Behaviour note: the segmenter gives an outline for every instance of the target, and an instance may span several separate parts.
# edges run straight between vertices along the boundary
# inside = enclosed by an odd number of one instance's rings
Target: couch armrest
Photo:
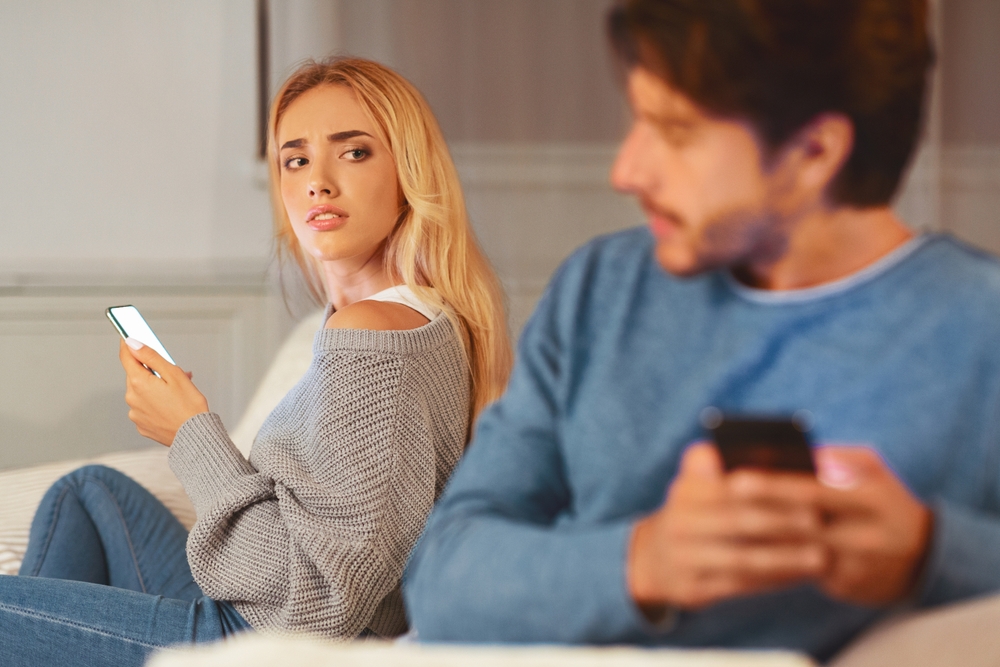
[[[890,618],[874,626],[845,648],[829,663],[830,667],[882,667],[890,665],[905,665],[909,667],[943,667],[957,665],[964,667],[993,667],[1000,664],[1000,633],[996,632],[1000,624],[1000,594]]]

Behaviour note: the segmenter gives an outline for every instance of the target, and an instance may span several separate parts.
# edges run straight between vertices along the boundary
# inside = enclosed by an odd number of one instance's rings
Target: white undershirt
[[[429,320],[433,320],[442,312],[437,308],[428,305],[421,301],[411,289],[406,285],[397,285],[360,300],[367,300],[396,303],[406,306],[418,312]]]

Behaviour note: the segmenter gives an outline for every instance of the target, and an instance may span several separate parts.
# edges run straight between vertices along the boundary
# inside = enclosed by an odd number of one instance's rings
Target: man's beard
[[[669,248],[658,249],[657,254],[660,265],[669,272],[682,277],[689,277],[714,270],[729,269],[737,276],[744,273],[753,274],[748,268],[754,265],[767,265],[777,261],[788,251],[789,237],[777,214],[772,211],[739,209],[734,211],[720,213],[700,226],[701,233],[691,241],[691,260],[685,268],[671,263],[668,259]],[[678,222],[680,233],[690,228],[680,216],[671,213],[672,218]]]

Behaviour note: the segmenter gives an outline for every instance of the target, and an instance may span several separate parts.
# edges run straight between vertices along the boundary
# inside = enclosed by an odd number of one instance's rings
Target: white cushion
[[[148,663],[148,667],[271,667],[275,665],[308,665],[312,667],[370,667],[388,665],[396,667],[530,667],[809,667],[816,665],[807,656],[790,652],[753,650],[745,651],[654,649],[622,647],[524,646],[453,646],[394,643],[367,640],[336,644],[315,639],[270,636],[262,633],[248,633],[217,644],[165,650],[155,655]]]

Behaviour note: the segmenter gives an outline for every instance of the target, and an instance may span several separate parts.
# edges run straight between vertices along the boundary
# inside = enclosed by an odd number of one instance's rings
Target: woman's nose
[[[320,165],[313,168],[310,173],[310,178],[308,184],[309,196],[315,198],[315,197],[326,196],[332,197],[338,195],[338,189],[336,186],[336,180],[333,174],[330,173]]]
[[[332,195],[332,191],[329,186],[320,182],[314,181],[309,183],[309,196],[314,197],[321,195]]]

